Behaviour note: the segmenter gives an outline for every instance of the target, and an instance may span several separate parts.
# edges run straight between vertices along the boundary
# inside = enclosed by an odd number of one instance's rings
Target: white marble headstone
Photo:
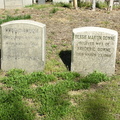
[[[23,0],[4,0],[5,4],[4,2],[5,6],[5,9],[9,9],[20,8],[23,6]]]
[[[72,48],[73,46],[72,52],[72,56],[71,71],[77,72],[82,74],[85,75],[86,75],[93,72],[93,71],[97,71],[105,73],[109,75],[111,75],[115,73],[115,69],[116,53],[118,37],[118,32],[113,30],[104,28],[96,27],[81,27],[83,28],[79,28],[73,29],[73,37]]]
[[[45,4],[46,1],[44,0],[38,0],[38,4]]]
[[[69,0],[53,0],[53,3],[61,3],[59,2],[65,3],[69,3],[71,1]]]
[[[7,71],[14,68],[26,70],[28,72],[41,71],[44,69],[45,59],[45,49],[46,31],[46,25],[44,24],[29,20],[16,20],[18,21],[13,21],[5,23],[1,25],[2,33],[2,52],[1,66],[2,70]]]
[[[4,9],[4,0],[0,0],[0,9]]]
[[[0,0],[0,9],[15,9],[25,7],[27,5],[32,5],[32,0]]]

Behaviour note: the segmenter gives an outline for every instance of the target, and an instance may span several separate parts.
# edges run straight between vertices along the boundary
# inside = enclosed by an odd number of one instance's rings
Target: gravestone
[[[13,21],[5,23],[1,25],[2,35],[2,47],[1,58],[2,56],[1,63],[1,69],[5,71],[7,71],[14,68],[21,69],[22,69],[28,72],[41,71],[44,69],[45,59],[45,48],[46,32],[46,27],[44,24],[29,20],[16,20],[18,21]]]
[[[69,3],[71,1],[69,0],[53,0],[53,3],[61,3],[59,2],[65,3]]]
[[[0,8],[3,9],[4,9],[4,0],[0,0]]]
[[[36,0],[32,0],[32,3],[35,4],[36,4]]]
[[[18,8],[22,8],[23,4],[23,0],[4,0],[5,4],[5,9],[9,9]]]
[[[28,5],[32,5],[33,1],[32,3],[32,0],[23,0],[23,7]]]
[[[38,0],[38,4],[45,4],[45,0]]]
[[[104,73],[108,74],[106,75],[111,75],[115,73],[115,69],[116,53],[117,45],[118,35],[117,31],[116,31],[109,29],[97,27],[81,27],[83,28],[79,28],[73,29],[73,39],[72,48],[73,46],[72,52],[72,56],[71,71],[77,72],[82,74],[85,75],[86,75],[93,72],[94,71],[98,71]]]
[[[27,5],[32,5],[32,0],[0,0],[0,9],[12,9],[21,8]]]

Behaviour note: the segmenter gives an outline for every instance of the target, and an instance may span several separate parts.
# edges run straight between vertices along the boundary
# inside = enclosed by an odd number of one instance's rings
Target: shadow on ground
[[[86,120],[113,120],[112,116],[109,114],[109,109],[107,103],[108,102],[104,99],[103,99],[99,96],[100,97],[96,96],[96,98],[92,99],[88,99],[86,102],[87,106],[86,113],[85,113],[87,117]]]
[[[59,55],[66,67],[70,72],[71,68],[71,50],[67,50],[65,51],[61,51],[59,54]]]

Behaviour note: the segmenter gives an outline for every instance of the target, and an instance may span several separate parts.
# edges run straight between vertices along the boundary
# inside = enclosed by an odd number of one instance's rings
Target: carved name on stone
[[[45,31],[46,27],[44,24],[33,21],[27,20],[17,20],[19,21],[14,21],[3,24],[2,23],[1,29],[2,27],[2,63],[1,65],[2,69],[6,71],[10,69],[16,68],[25,70],[29,72],[38,71],[40,71],[44,69],[45,59],[45,38],[46,34]]]
[[[115,70],[115,66],[116,54],[117,44],[118,34],[116,31],[108,29],[96,27],[82,27],[84,28],[79,28],[73,29],[73,42],[72,59],[71,70],[77,72],[82,73],[80,74],[86,75],[94,71],[99,71],[107,74],[110,75],[114,74]]]

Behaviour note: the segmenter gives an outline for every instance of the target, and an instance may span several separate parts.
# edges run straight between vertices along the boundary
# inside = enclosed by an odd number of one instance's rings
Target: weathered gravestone
[[[21,69],[25,70],[29,72],[37,71],[41,71],[44,69],[45,59],[45,46],[46,32],[46,27],[44,24],[29,20],[20,20],[16,21],[12,21],[1,25],[2,33],[2,53],[1,66],[2,70],[8,71],[9,70],[14,68]]]
[[[4,0],[0,0],[0,8],[4,9]]]
[[[110,75],[114,74],[115,70],[116,53],[117,45],[118,35],[117,31],[112,30],[104,28],[96,27],[82,27],[84,28],[79,28],[73,29],[73,40],[72,47],[73,45],[72,56],[71,71],[78,72],[84,75],[86,75],[93,72],[93,71],[97,71],[105,73],[108,75]]]
[[[32,5],[33,1],[31,0],[23,0],[23,6]]]
[[[27,5],[32,5],[32,0],[0,0],[0,10],[1,8],[4,9],[12,9],[21,8]]]
[[[38,4],[45,4],[45,0],[38,0]]]
[[[5,8],[9,9],[16,8],[21,8],[23,5],[23,1],[21,0],[4,0],[5,4],[4,2],[5,6]]]
[[[69,0],[53,0],[53,3],[61,3],[59,2],[65,3],[69,3],[71,1]]]

